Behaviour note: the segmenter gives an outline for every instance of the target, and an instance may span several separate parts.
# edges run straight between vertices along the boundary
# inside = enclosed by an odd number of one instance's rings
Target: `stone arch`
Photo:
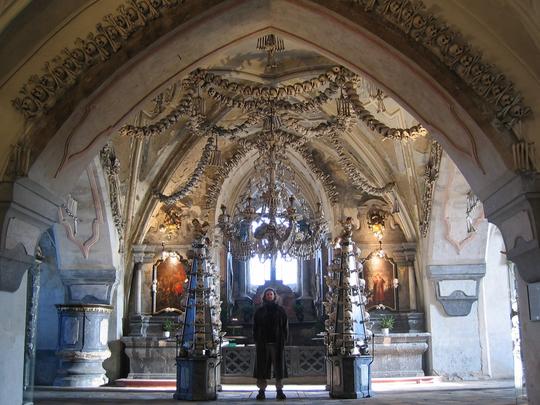
[[[170,34],[142,52],[122,69],[117,70],[93,95],[79,105],[74,113],[67,119],[31,170],[30,176],[45,182],[52,189],[65,189],[77,167],[81,167],[104,143],[109,135],[121,126],[142,101],[155,94],[172,80],[187,72],[196,64],[209,63],[217,52],[233,46],[240,41],[252,40],[261,33],[272,30],[290,40],[300,41],[354,71],[366,74],[377,82],[403,105],[429,130],[461,168],[466,178],[479,195],[486,193],[485,184],[511,175],[508,170],[510,153],[503,150],[491,128],[484,128],[481,115],[470,116],[467,105],[463,105],[428,72],[393,48],[391,42],[386,42],[367,29],[328,12],[324,7],[280,1],[267,3],[263,1],[264,7],[254,7],[248,2],[240,2],[228,8],[222,7],[211,9],[205,19],[189,25],[176,28]],[[230,21],[242,22],[243,33],[236,32]],[[183,62],[178,62],[174,52],[179,49],[184,49]],[[208,30],[212,26],[220,26],[221,30],[214,32]],[[151,61],[156,59],[163,61],[158,67]],[[191,40],[194,36],[198,39],[196,46]],[[338,45],[334,38],[340,38]],[[126,104],[125,100],[135,100]],[[318,29],[325,26],[333,28]]]
[[[533,194],[538,188],[533,179],[518,176],[510,169],[511,157],[509,146],[513,139],[504,132],[500,136],[469,98],[476,98],[469,92],[460,93],[455,78],[414,46],[399,38],[399,32],[381,30],[380,26],[357,12],[346,18],[342,9],[329,10],[308,2],[263,1],[256,8],[245,1],[231,3],[211,9],[199,20],[173,30],[105,80],[102,76],[97,84],[102,85],[87,99],[76,103],[76,108],[49,143],[30,171],[29,177],[52,192],[63,193],[69,189],[112,132],[116,130],[137,106],[197,63],[210,61],[216,50],[224,49],[238,41],[252,39],[264,32],[277,31],[286,38],[303,42],[354,71],[366,73],[394,96],[430,131],[456,163],[474,190],[484,202],[488,218],[499,225],[507,246],[523,276],[528,282],[539,281],[540,275],[535,268],[539,254],[538,237],[538,205]],[[178,68],[174,54],[175,49],[188,49],[188,54]],[[2,240],[20,241],[20,236],[3,228]],[[527,369],[538,370],[539,359],[531,358]],[[208,26],[222,26],[220,33],[203,32]],[[531,342],[525,348],[532,353],[538,353],[538,345]],[[165,63],[152,67],[152,58],[159,58]],[[188,43],[195,36],[204,47]],[[230,25],[231,20],[246,31],[240,32]],[[147,76],[155,76],[147,81],[136,80]],[[525,294],[521,294],[522,304],[526,305]],[[531,395],[539,390],[532,384]],[[537,327],[530,334],[537,333]]]

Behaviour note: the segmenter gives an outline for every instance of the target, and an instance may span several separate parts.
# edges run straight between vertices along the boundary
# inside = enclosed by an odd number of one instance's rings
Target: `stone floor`
[[[463,404],[516,405],[527,404],[526,400],[520,398],[513,386],[513,380],[495,381],[491,380],[479,382],[437,382],[426,384],[405,384],[401,383],[383,384],[374,384],[374,397],[361,400],[370,405],[395,404],[411,405],[416,404],[433,404],[450,405]],[[160,389],[156,387],[143,389],[102,387],[97,389],[69,389],[47,388],[43,387],[36,390],[34,403],[41,405],[66,404],[77,405],[98,404],[102,405],[137,404],[159,405],[164,404],[175,404],[180,402],[172,399],[173,390],[169,388]],[[331,400],[328,396],[328,392],[324,390],[324,386],[292,385],[284,387],[288,403],[322,405],[344,403],[358,403],[359,400]],[[284,402],[275,400],[275,389],[270,385],[267,391],[267,401],[255,401],[256,390],[255,386],[226,385],[218,395],[218,400],[205,402],[205,404],[222,403],[229,405],[258,403],[275,404]]]

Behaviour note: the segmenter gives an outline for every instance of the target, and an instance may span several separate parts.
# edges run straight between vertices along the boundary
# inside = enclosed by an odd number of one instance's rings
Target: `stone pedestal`
[[[372,356],[329,356],[327,366],[329,381],[330,398],[347,399],[367,398],[372,396],[371,385],[371,368]]]
[[[423,355],[427,351],[430,337],[430,333],[393,333],[387,336],[377,335],[374,336],[375,342],[373,355],[374,359],[371,371],[373,377],[417,377],[425,375],[423,368]]]
[[[108,383],[102,363],[111,355],[107,345],[109,318],[113,306],[96,304],[91,305],[75,304],[72,305],[57,305],[59,317],[59,348],[57,355],[60,359],[60,365],[54,382],[54,386],[85,387],[99,386]]]
[[[162,337],[131,337],[124,337],[120,340],[125,344],[125,354],[129,357],[130,371],[128,378],[137,379],[174,379],[176,372],[175,368],[176,348],[176,342],[175,338],[165,339]]]
[[[191,400],[195,401],[202,400],[217,400],[216,386],[218,358],[215,356],[208,357],[204,356],[191,356],[189,357],[177,357],[177,386],[174,398],[178,400]]]

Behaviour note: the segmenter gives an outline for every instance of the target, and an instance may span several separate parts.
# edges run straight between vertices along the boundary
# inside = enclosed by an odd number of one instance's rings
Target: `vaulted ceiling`
[[[5,2],[0,14],[1,106],[3,144],[0,155],[5,177],[9,177],[10,147],[18,143],[29,146],[32,176],[62,193],[69,191],[67,176],[77,177],[91,155],[95,156],[109,135],[120,161],[123,198],[130,218],[133,241],[155,240],[152,235],[162,220],[163,210],[154,193],[175,194],[191,178],[204,150],[205,137],[193,132],[187,119],[181,119],[154,136],[140,140],[119,134],[121,125],[150,126],[172,112],[185,93],[182,83],[194,69],[205,69],[229,80],[251,86],[284,86],[316,77],[347,60],[364,81],[384,91],[384,112],[376,99],[363,96],[362,84],[358,84],[361,106],[378,121],[390,128],[414,128],[421,118],[452,156],[465,161],[459,167],[481,179],[472,185],[481,191],[481,182],[501,178],[512,157],[508,148],[514,139],[532,139],[536,121],[528,121],[496,133],[487,106],[467,101],[459,108],[446,97],[446,90],[468,101],[470,95],[458,80],[426,56],[421,48],[390,27],[359,14],[364,9],[370,12],[368,2],[351,2],[351,11],[371,31],[362,37],[368,41],[374,33],[398,46],[402,54],[382,45],[396,59],[378,60],[373,49],[366,46],[364,54],[355,49],[354,58],[346,58],[346,50],[355,45],[344,37],[332,37],[323,47],[320,32],[327,32],[328,27],[309,24],[321,16],[341,27],[344,4],[331,1],[222,2],[218,1],[147,2],[162,14],[159,25],[148,18],[147,29],[117,39],[121,51],[100,48],[100,61],[80,69],[82,73],[53,98],[55,105],[43,107],[39,119],[24,119],[24,104],[15,109],[12,103],[40,72],[63,58],[76,58],[73,44],[91,52],[90,47],[103,27],[114,25],[111,16],[123,15],[127,7],[124,1],[50,1],[44,9],[37,2],[17,1]],[[311,139],[307,145],[317,168],[327,174],[335,185],[341,204],[333,205],[327,192],[327,208],[332,216],[355,215],[355,208],[375,196],[363,187],[352,187],[351,169],[376,188],[395,182],[394,190],[374,197],[391,205],[396,198],[402,207],[399,218],[406,241],[417,239],[424,213],[425,171],[432,150],[430,134],[406,141],[386,139],[355,113],[354,124],[339,136],[353,167],[345,168],[333,143],[324,139]],[[501,0],[493,8],[491,2],[428,1],[424,1],[428,15],[441,16],[490,61],[494,61],[513,80],[529,105],[535,105],[539,97],[538,35],[537,8]],[[209,171],[191,195],[183,197],[179,202],[188,216],[208,215],[215,218],[216,212],[208,212],[207,195],[216,174]],[[285,51],[278,55],[278,67],[268,72],[265,52],[256,49],[257,37],[272,32],[285,36]],[[214,125],[231,128],[244,120],[246,113],[208,100],[206,118]],[[326,192],[323,182],[317,179],[312,164],[293,152],[296,170],[306,189],[312,187],[313,199]],[[336,116],[334,100],[312,111],[296,113],[296,119],[307,128]],[[236,198],[230,190],[245,183],[254,160],[253,154],[230,177],[224,200]],[[397,61],[414,70],[417,65],[432,75],[426,86],[408,74],[406,84],[393,64]],[[225,159],[231,158],[238,140],[222,139],[218,143]],[[257,124],[236,138],[256,138],[262,127]],[[481,142],[479,128],[494,134],[493,145]],[[289,18],[300,15],[305,16],[294,33]],[[227,15],[232,7],[257,18]],[[391,10],[400,2],[374,2]],[[348,26],[350,37],[361,43],[356,31]],[[464,114],[465,110],[479,119],[473,124]],[[217,22],[212,28],[205,25],[205,19]],[[288,28],[290,32],[272,28],[275,24]],[[445,92],[433,84],[439,78]],[[407,61],[413,54],[420,57],[412,63]],[[94,139],[86,145],[81,135]],[[124,90],[114,92],[116,83]],[[223,31],[235,38],[223,38]]]

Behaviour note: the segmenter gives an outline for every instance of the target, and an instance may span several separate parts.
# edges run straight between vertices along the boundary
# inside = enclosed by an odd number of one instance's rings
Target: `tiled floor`
[[[287,401],[299,404],[322,405],[344,403],[357,403],[361,401],[371,405],[390,405],[435,404],[448,405],[463,404],[516,405],[527,404],[525,400],[517,398],[516,392],[511,381],[486,381],[482,382],[464,382],[458,383],[446,382],[427,384],[377,384],[374,388],[374,396],[363,400],[331,400],[323,386],[285,386]],[[147,389],[130,389],[106,388],[82,390],[51,389],[47,388],[36,391],[35,403],[41,405],[65,404],[78,405],[98,404],[102,405],[137,404],[159,405],[164,404],[176,404],[180,402],[172,399],[173,390],[155,388]],[[218,400],[205,402],[205,404],[224,403],[228,405],[257,403],[262,404],[283,404],[283,401],[275,401],[275,389],[270,386],[267,391],[267,401],[255,401],[257,391],[255,386],[223,386],[224,390],[218,393]],[[197,402],[185,402],[193,404]]]

